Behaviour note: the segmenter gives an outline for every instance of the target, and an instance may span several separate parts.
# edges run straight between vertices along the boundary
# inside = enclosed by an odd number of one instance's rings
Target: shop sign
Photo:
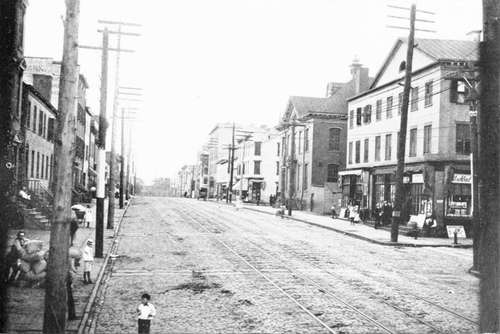
[[[453,176],[452,183],[466,184],[470,184],[471,182],[471,175],[469,174],[454,174]]]
[[[408,176],[404,176],[403,179],[403,183],[406,184],[410,183],[410,177]]]
[[[466,238],[466,235],[465,230],[463,225],[448,225],[446,226],[447,230],[447,233],[449,238],[454,238],[454,234],[457,233],[457,237],[460,238]]]
[[[412,183],[424,183],[423,180],[423,174],[413,174],[412,177]]]

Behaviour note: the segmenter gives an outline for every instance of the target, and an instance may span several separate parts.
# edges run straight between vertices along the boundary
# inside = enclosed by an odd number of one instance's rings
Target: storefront
[[[356,170],[351,170],[343,171],[339,172],[340,179],[341,183],[342,194],[341,207],[346,207],[349,205],[356,205],[362,208],[366,208],[368,205],[368,181],[369,175],[368,171],[364,171],[360,169]]]
[[[471,177],[470,173],[462,172],[456,172],[452,170],[449,174],[447,187],[447,191],[444,203],[444,219],[445,225],[464,225],[467,235],[470,235],[472,208]]]

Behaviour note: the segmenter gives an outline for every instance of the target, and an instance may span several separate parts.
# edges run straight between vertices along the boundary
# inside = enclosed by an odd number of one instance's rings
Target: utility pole
[[[128,145],[127,161],[126,172],[126,199],[129,200],[130,198],[130,163],[132,152],[132,131],[131,127],[129,127],[129,131],[128,140],[129,140]]]
[[[0,122],[0,251],[0,333],[7,333],[7,284],[3,284],[8,279],[9,268],[6,257],[8,240],[9,223],[13,217],[9,214],[15,204],[12,200],[15,196],[14,177],[13,144],[15,133],[13,127],[13,121],[17,118],[20,122],[20,116],[17,112],[22,98],[20,92],[22,88],[22,74],[24,69],[23,40],[22,28],[26,9],[26,2],[22,0],[0,1]]]
[[[410,10],[410,30],[408,40],[408,46],[406,58],[406,68],[402,104],[401,108],[400,129],[398,141],[397,152],[396,186],[395,193],[395,200],[391,228],[391,242],[398,242],[399,225],[402,219],[401,214],[405,196],[403,179],[405,160],[405,148],[407,127],[409,100],[411,87],[412,65],[414,44],[416,9],[416,5],[413,3]]]
[[[232,130],[232,140],[230,150],[230,161],[228,162],[230,167],[229,176],[228,193],[227,191],[226,202],[232,203],[232,188],[233,184],[234,168],[234,162],[235,142],[235,123],[233,123]]]
[[[101,72],[100,103],[98,153],[97,165],[98,173],[96,208],[96,241],[95,256],[99,258],[103,258],[104,228],[104,212],[105,186],[106,182],[105,175],[106,156],[105,152],[106,144],[107,121],[106,117],[107,101],[108,56],[109,38],[108,30],[106,27],[103,32],[103,44],[102,49]]]
[[[287,135],[287,132],[286,127],[282,138],[281,156],[280,177],[280,203],[281,205],[285,205],[286,201],[285,191],[286,185],[286,161],[287,143],[286,139]]]
[[[112,123],[110,166],[109,176],[108,199],[108,212],[107,229],[114,229],[115,196],[116,179],[115,170],[117,131],[117,121],[116,121],[118,110],[119,88],[120,57],[121,52],[119,50],[116,57],[115,72],[115,82],[113,106]],[[139,34],[122,32],[122,26],[130,26],[139,27],[140,25],[134,23],[111,21],[99,20],[99,23],[111,25],[117,25],[118,30],[111,33],[117,34],[117,49],[121,50],[121,35],[139,36]]]
[[[75,151],[73,147],[75,139],[75,106],[77,95],[78,69],[79,0],[66,0],[66,17],[64,23],[64,40],[60,82],[58,119],[58,126],[55,143],[55,182],[54,213],[51,226],[50,241],[50,255],[48,260],[47,271],[43,332],[48,334],[65,333],[67,306],[67,284],[69,264],[68,252],[69,248],[69,232],[71,213],[72,177],[71,173]]]
[[[125,113],[124,108],[122,108],[121,117],[121,149],[120,170],[120,186],[119,207],[121,209],[123,209],[124,205],[124,177],[125,155],[125,136],[124,132],[125,128]]]
[[[124,52],[132,52],[134,51],[118,48],[109,48],[109,33],[113,33],[106,28],[102,30],[97,30],[103,34],[102,47],[94,46],[90,46],[78,45],[80,49],[101,50],[101,75],[100,98],[99,133],[98,144],[97,171],[96,214],[96,232],[95,237],[96,241],[95,252],[95,256],[99,258],[103,258],[104,218],[104,202],[106,195],[106,181],[105,177],[106,155],[106,140],[108,123],[107,120],[107,98],[108,76],[108,61],[109,51]]]
[[[294,120],[292,120],[291,129],[290,147],[289,166],[289,178],[288,197],[288,201],[287,205],[288,209],[288,216],[292,216],[292,207],[294,203],[295,193],[296,162],[295,155],[295,127],[296,125]]]
[[[499,226],[500,208],[499,204],[500,182],[500,141],[499,134],[500,112],[498,108],[500,104],[500,31],[500,2],[496,0],[483,0],[483,41],[480,45],[480,79],[481,83],[480,98],[479,129],[479,201],[480,227],[481,231],[479,259],[480,266],[480,321],[479,332],[484,333],[497,333],[499,329],[499,244]]]

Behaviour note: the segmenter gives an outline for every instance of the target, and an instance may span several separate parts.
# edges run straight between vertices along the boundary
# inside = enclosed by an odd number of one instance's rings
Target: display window
[[[445,203],[446,205],[445,210],[447,216],[458,217],[467,217],[471,215],[471,184],[451,184],[447,198]]]

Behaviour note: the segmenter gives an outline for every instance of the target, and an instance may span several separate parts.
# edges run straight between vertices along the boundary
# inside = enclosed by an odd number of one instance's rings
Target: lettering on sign
[[[466,238],[466,235],[465,230],[463,225],[448,225],[446,226],[447,230],[447,233],[449,238],[454,238],[455,231],[457,233],[457,237],[460,238]]]
[[[469,174],[454,174],[453,176],[452,183],[469,184],[471,183],[471,175]]]
[[[413,174],[412,177],[412,183],[424,183],[423,180],[423,174]]]

